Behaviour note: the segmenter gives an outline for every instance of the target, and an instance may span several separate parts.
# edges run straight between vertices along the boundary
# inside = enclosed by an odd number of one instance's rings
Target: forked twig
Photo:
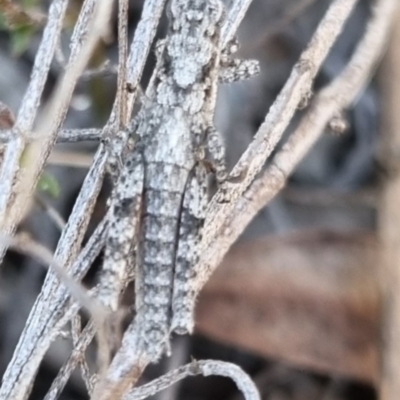
[[[325,127],[338,111],[350,106],[360,92],[365,86],[382,54],[389,34],[390,28],[397,5],[397,0],[377,0],[365,34],[346,68],[331,84],[316,95],[309,110],[302,119],[298,127],[286,143],[273,159],[271,164],[262,175],[253,182],[240,199],[236,203],[230,214],[224,221],[221,229],[213,242],[207,240],[207,250],[204,254],[201,264],[198,291],[200,289],[220,262],[230,247],[261,208],[267,204],[283,187],[289,175],[322,133]],[[215,215],[215,211],[211,210],[210,215]]]
[[[265,163],[268,157],[279,141],[303,98],[309,95],[313,81],[329,50],[340,33],[352,10],[357,0],[335,0],[330,7],[318,27],[310,43],[293,69],[286,83],[270,109],[263,123],[260,127],[253,140],[231,172],[231,177],[242,177],[240,183],[227,183],[218,191],[209,204],[204,231],[203,248],[207,249],[209,245],[218,236],[226,218],[230,216],[245,191],[252,182]]]

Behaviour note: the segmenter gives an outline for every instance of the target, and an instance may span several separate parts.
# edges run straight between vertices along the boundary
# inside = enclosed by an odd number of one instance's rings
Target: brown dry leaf
[[[0,129],[9,129],[14,125],[15,119],[14,115],[10,108],[7,105],[0,101]]]
[[[377,242],[372,235],[360,233],[352,234],[322,232],[304,233],[281,238],[268,237],[236,246],[227,256],[204,289],[198,305],[196,319],[198,331],[224,342],[247,349],[262,355],[276,358],[288,363],[321,372],[337,374],[367,381],[375,381],[378,375],[378,322],[379,292],[377,274]]]

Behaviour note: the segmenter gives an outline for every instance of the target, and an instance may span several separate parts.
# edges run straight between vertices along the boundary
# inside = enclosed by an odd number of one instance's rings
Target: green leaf
[[[38,0],[22,0],[22,4],[24,8],[31,8],[37,6],[39,2]]]
[[[31,26],[21,26],[12,31],[11,34],[12,51],[15,56],[19,56],[26,51],[29,45],[35,31],[35,28]]]
[[[40,177],[37,185],[37,189],[49,195],[53,198],[58,198],[60,194],[61,190],[59,183],[55,178],[54,176],[49,173],[45,171],[44,171]]]
[[[4,17],[2,13],[0,11],[0,30],[8,30],[6,22]]]

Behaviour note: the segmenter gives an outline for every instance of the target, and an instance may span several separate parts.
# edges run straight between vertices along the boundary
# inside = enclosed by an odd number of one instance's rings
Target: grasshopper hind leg
[[[206,209],[208,201],[207,178],[207,173],[205,167],[202,163],[197,163],[187,183],[186,187],[181,211],[178,246],[176,255],[173,290],[172,297],[172,312],[171,331],[181,334],[192,333],[194,325],[194,312],[196,292],[194,284],[197,276],[197,265],[200,257],[201,233],[204,222]]]
[[[105,249],[103,268],[102,272],[103,276],[103,284],[99,289],[99,298],[103,304],[109,307],[114,311],[118,310],[119,302],[119,297],[127,282],[131,278],[135,255],[135,251],[139,226],[140,210],[142,201],[143,175],[143,162],[140,153],[134,153],[126,162],[131,167],[122,171],[117,184],[113,192],[110,210],[110,224]]]

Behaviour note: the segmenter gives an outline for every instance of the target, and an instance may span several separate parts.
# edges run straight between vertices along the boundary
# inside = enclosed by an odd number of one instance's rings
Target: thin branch
[[[191,338],[188,336],[179,336],[172,342],[171,355],[162,371],[164,376],[168,371],[172,371],[180,367],[187,361],[190,349],[189,349]],[[176,383],[155,396],[154,400],[163,400],[178,399],[181,388],[181,384]]]
[[[80,129],[69,129],[61,130],[57,137],[57,143],[72,143],[84,141],[99,141],[101,138],[101,134],[102,130],[97,128],[84,128]],[[0,129],[0,143],[6,143],[12,141],[14,132],[9,129]],[[33,134],[25,139],[27,142],[38,141],[44,137],[39,134]]]
[[[13,189],[17,195],[13,197],[13,201],[9,203],[7,213],[6,225],[5,227],[6,231],[12,231],[20,219],[21,212],[26,208],[29,198],[34,190],[38,179],[48,157],[56,141],[57,134],[64,120],[67,113],[74,88],[87,63],[94,49],[98,42],[107,30],[112,4],[112,0],[98,2],[94,8],[92,17],[87,16],[88,21],[85,27],[81,27],[79,17],[75,33],[85,29],[89,30],[87,37],[81,35],[79,44],[72,42],[72,51],[64,76],[59,82],[44,114],[44,117],[38,127],[38,132],[43,132],[44,138],[40,141],[36,141],[31,144],[25,149],[24,156],[25,161],[29,168],[21,168],[21,173]]]
[[[117,66],[111,63],[110,60],[106,60],[106,61],[96,68],[94,68],[84,71],[80,78],[81,79],[86,80],[91,79],[95,77],[101,77],[115,74],[119,71],[118,70]]]
[[[68,301],[69,295],[65,288],[61,286],[54,274],[49,271],[41,292],[31,312],[12,359],[3,377],[3,383],[0,389],[0,399],[25,399],[29,394],[36,371],[47,349],[58,332],[69,319],[76,310],[69,313],[59,313]],[[34,153],[39,153],[50,150],[59,127],[66,113],[66,108],[74,86],[88,59],[92,49],[105,28],[96,29],[94,24],[100,23],[104,28],[109,15],[110,2],[102,2],[97,15],[92,19],[93,23],[81,24],[79,18],[76,28],[68,67],[61,85],[57,90],[52,112],[46,115],[55,117],[54,121],[44,121],[42,132],[50,132],[46,145],[41,149],[35,149]],[[92,167],[85,180],[84,187],[79,195],[72,214],[60,239],[55,255],[57,262],[68,267],[74,260],[80,248],[102,181],[106,158],[103,146],[100,147]],[[32,172],[28,175],[32,178],[39,172],[46,158],[45,153]],[[89,18],[87,8],[90,4],[87,0],[80,11]],[[81,260],[80,269],[88,268],[87,261],[94,261],[89,259]],[[84,33],[90,28],[92,29],[86,41]],[[95,250],[99,250],[93,243],[90,243]],[[32,182],[27,186],[30,191]],[[92,255],[97,251],[87,252]]]
[[[57,327],[61,327],[72,315],[72,311],[60,318],[59,310],[64,307],[69,297],[64,288],[60,288],[53,275],[49,275],[46,280],[41,294],[32,310],[25,329],[21,337],[14,356],[5,373],[3,384],[0,390],[0,398],[14,398],[23,399],[29,391],[36,370],[44,354],[57,332]],[[92,179],[86,179],[63,236],[61,238],[55,255],[61,256],[68,247],[69,259],[73,259],[77,251],[70,248],[71,242],[79,247],[80,239],[75,237],[77,232],[80,236],[84,234],[86,224],[91,214],[91,209],[98,192],[98,188],[105,170],[105,158],[104,147],[100,146],[93,165],[99,168],[92,168],[88,175]],[[156,17],[161,15],[165,1],[150,1],[145,2],[142,18],[137,29],[132,45],[128,65],[131,81],[139,82],[155,31],[158,21]],[[114,116],[118,108],[117,101],[114,105]],[[101,248],[104,239],[96,244]],[[76,35],[75,38],[80,38],[85,35]],[[111,116],[110,121],[116,121]],[[55,305],[49,308],[49,304]],[[71,49],[76,50],[76,46]],[[110,124],[104,128],[109,128]]]
[[[47,395],[45,400],[56,399],[58,397],[65,386],[71,374],[82,358],[84,358],[84,354],[95,334],[95,326],[90,320],[88,324],[77,340],[71,355],[60,370]],[[105,284],[104,279],[107,279],[107,276],[101,275],[99,284],[95,288],[90,291],[92,297],[97,297],[99,287]],[[71,313],[71,310],[77,310],[77,305],[70,302],[66,308],[66,312]],[[98,380],[98,376],[93,375],[90,381],[90,387],[92,390],[93,382]],[[114,316],[118,316],[125,310],[119,310]],[[100,238],[97,238],[96,242],[97,244]],[[102,351],[107,350],[103,347]],[[99,241],[103,244],[103,241]]]
[[[134,320],[128,327],[124,335],[121,346],[115,356],[106,375],[101,377],[94,391],[93,400],[118,400],[122,399],[129,389],[135,385],[139,379],[147,365],[151,362],[150,356],[141,349],[140,330]]]
[[[68,4],[68,0],[54,0],[50,6],[48,13],[46,26],[44,28],[42,40],[37,51],[32,72],[30,81],[19,109],[15,126],[17,132],[27,133],[32,130],[34,121],[36,117],[43,91],[57,44],[60,38],[63,22]]]
[[[301,56],[299,61],[295,66],[287,82],[271,107],[263,123],[249,146],[231,172],[232,177],[240,177],[240,183],[233,183],[227,182],[216,193],[209,205],[204,229],[203,248],[208,249],[210,245],[221,232],[226,219],[230,217],[239,203],[245,191],[252,182],[279,141],[284,131],[287,127],[302,99],[310,93],[312,83],[329,50],[340,33],[357,0],[335,0],[330,7],[317,29],[309,45]]]
[[[111,173],[116,176],[118,173],[121,156],[126,145],[128,139],[126,130],[122,130],[119,122],[121,114],[124,114],[124,126],[129,121],[137,96],[140,91],[140,81],[149,52],[155,36],[157,27],[163,11],[166,0],[148,0],[144,2],[141,18],[135,31],[134,37],[130,49],[130,53],[126,65],[120,65],[119,73],[118,92],[111,113],[109,120],[103,129],[102,136],[107,142],[107,146],[109,154],[108,161]],[[125,55],[124,50],[120,48],[120,56],[124,59]],[[126,90],[129,83],[130,88],[129,92]],[[126,28],[121,27],[121,33]],[[124,107],[120,111],[120,104]],[[124,101],[120,101],[123,97]]]
[[[57,143],[67,143],[85,141],[96,141],[100,140],[102,130],[95,128],[89,128],[87,129],[71,129],[61,130],[57,138]]]
[[[54,339],[64,326],[77,311],[77,308],[67,307],[70,300],[70,295],[66,287],[59,282],[53,274],[48,274],[41,292],[32,309],[11,361],[8,366],[3,376],[3,381],[0,391],[0,400],[13,398],[22,399],[29,393],[30,383],[33,379],[46,351]],[[98,226],[83,250],[71,267],[70,274],[75,280],[79,280],[88,270],[103,247],[106,229],[106,225],[103,221]],[[76,222],[69,221],[73,227]],[[64,242],[60,240],[59,246]]]
[[[128,16],[129,0],[118,0],[118,40],[119,58],[117,87],[116,104],[118,104],[119,112],[117,116],[117,121],[116,125],[120,128],[126,127],[129,121],[129,116],[127,110],[127,97],[128,93],[127,82],[128,48]]]
[[[122,155],[128,139],[128,134],[125,128],[127,126],[130,116],[130,110],[128,110],[129,95],[127,78],[129,69],[127,57],[127,39],[128,9],[129,3],[125,0],[119,0],[118,5],[118,43],[119,61],[118,68],[117,91],[110,117],[102,132],[102,137],[107,145],[108,155],[108,162],[109,170],[113,180],[116,180],[119,172]],[[137,27],[133,41],[137,39]],[[137,78],[140,79],[142,71],[141,69]],[[134,48],[132,43],[132,50]]]
[[[223,376],[232,379],[244,396],[245,400],[260,400],[260,396],[256,387],[247,374],[239,367],[231,363],[221,361],[207,360],[195,361],[170,372],[155,380],[145,385],[134,389],[126,396],[125,400],[143,400],[169,387],[175,383],[189,376],[201,375],[206,376]]]
[[[135,32],[133,40],[131,44],[129,58],[128,56],[127,76],[127,80],[134,92],[128,95],[127,109],[126,110],[128,117],[130,117],[132,113],[133,107],[138,91],[139,84],[150,49],[155,36],[157,27],[163,11],[166,1],[167,0],[148,0],[144,2],[141,18]]]
[[[89,313],[94,325],[99,347],[99,354],[104,355],[107,357],[100,361],[104,362],[105,367],[109,362],[108,357],[110,353],[109,343],[111,343],[110,338],[109,322],[111,314],[109,310],[104,307],[101,303],[91,296],[89,291],[84,288],[79,282],[70,277],[63,267],[55,260],[51,252],[44,246],[36,242],[23,233],[13,238],[0,237],[0,242],[6,242],[7,247],[10,247],[37,260],[52,269],[59,279],[66,287],[71,296],[79,306],[85,308]]]
[[[66,115],[74,87],[80,75],[83,71],[95,46],[103,33],[107,23],[111,9],[111,0],[102,2],[94,8],[93,13],[89,15],[85,6],[88,2],[84,4],[81,14],[85,14],[85,18],[79,18],[73,36],[78,43],[72,42],[72,49],[67,68],[53,95],[44,119],[39,126],[39,131],[44,133],[45,138],[40,141],[31,144],[25,150],[25,141],[21,135],[8,145],[4,158],[2,174],[5,174],[6,181],[0,181],[0,223],[5,234],[12,234],[21,218],[31,196],[51,150],[55,143],[58,131]],[[15,128],[17,132],[24,132],[24,128],[30,129],[29,123],[33,123],[33,116],[24,116],[28,112],[23,104],[16,121]],[[19,170],[20,157],[24,148],[26,162],[30,167]],[[86,19],[91,21],[84,26],[79,23]],[[87,37],[82,33],[89,29],[91,33]],[[53,53],[58,40],[53,40]],[[43,38],[42,43],[47,42]],[[76,39],[79,35],[80,40]]]
[[[66,58],[63,51],[61,40],[59,40],[55,50],[54,58],[57,63],[63,68],[65,68],[66,64]]]
[[[252,1],[253,0],[235,0],[234,3],[229,10],[226,20],[222,29],[221,34],[222,39],[221,41],[223,47],[227,45],[230,40],[232,40],[236,32],[248,9]]]
[[[122,398],[129,400],[136,400],[143,399],[160,391],[170,386],[174,383],[188,376],[201,374],[205,376],[217,375],[227,377],[233,380],[246,399],[260,399],[258,391],[251,379],[237,366],[227,362],[207,360],[194,362],[169,373],[154,381],[142,387],[133,389],[124,398],[124,395],[130,387],[136,383],[146,365],[150,362],[148,355],[143,353],[138,345],[141,342],[137,336],[138,332],[134,323],[128,328],[128,334],[125,334],[122,346],[112,362],[112,366],[118,366],[119,374],[112,374],[108,373],[106,379],[100,380],[98,386],[95,390],[93,397],[96,400],[118,400]],[[125,361],[121,366],[121,362],[127,355],[125,351],[135,355],[135,362],[131,368],[127,369],[127,364]]]
[[[0,235],[0,242],[8,244],[6,245],[17,251],[31,257],[42,264],[51,268],[66,287],[74,300],[80,304],[80,306],[86,308],[94,319],[98,321],[104,320],[107,313],[103,306],[89,295],[83,286],[68,275],[63,266],[62,266],[55,260],[51,251],[44,246],[36,242],[27,235],[25,234],[19,234],[13,238],[1,237]]]
[[[43,210],[47,213],[50,219],[54,224],[60,232],[64,229],[66,223],[65,221],[58,211],[46,201],[38,195],[35,195],[34,199],[35,199],[36,204]]]
[[[83,168],[87,169],[90,168],[93,162],[93,155],[86,153],[70,151],[71,152],[65,151],[60,151],[54,150],[50,155],[48,162],[50,164],[62,166],[67,166],[77,168]]]
[[[56,47],[60,37],[63,22],[68,2],[68,0],[54,0],[49,9],[47,23],[43,33],[43,38],[39,46],[36,56],[32,72],[31,79],[27,88],[19,110],[12,137],[13,139],[6,148],[0,174],[0,228],[7,234],[12,233],[13,228],[4,226],[10,197],[12,193],[15,176],[19,169],[20,158],[25,145],[24,137],[32,130],[42,94]],[[4,250],[0,250],[0,263],[2,259]]]
[[[333,82],[316,96],[309,110],[300,123],[298,127],[286,143],[273,159],[271,164],[261,176],[255,180],[236,204],[233,211],[225,221],[218,237],[212,241],[208,241],[207,251],[200,262],[202,267],[200,271],[204,272],[199,278],[198,289],[207,281],[212,272],[218,265],[229,248],[261,208],[271,200],[283,187],[289,175],[319,137],[330,120],[339,111],[351,105],[355,100],[370,78],[378,61],[382,55],[397,5],[397,0],[377,0],[373,12],[373,16],[369,23],[365,34],[346,68]]]
[[[69,296],[64,287],[59,284],[53,275],[49,275],[46,279],[41,293],[32,309],[25,328],[15,352],[3,378],[3,384],[0,390],[0,399],[9,399],[15,393],[16,398],[23,399],[28,392],[33,378],[45,352],[60,329],[72,316],[75,311],[64,312]],[[105,171],[105,161],[107,157],[104,146],[100,145],[93,164],[83,185],[67,225],[66,230],[60,239],[56,253],[62,258],[73,261],[80,246],[81,239],[86,229],[87,223]],[[150,47],[165,0],[147,0],[144,5],[141,21],[135,33],[128,62],[128,72],[131,82],[139,82]],[[96,256],[104,244],[106,224],[104,219],[92,237],[70,272],[77,274],[83,274],[87,269],[94,258],[89,256]],[[118,106],[115,101],[114,110],[105,130],[115,123],[113,116],[118,115]],[[69,262],[60,263],[68,266]]]
[[[342,207],[357,206],[375,208],[377,207],[378,197],[378,192],[377,188],[373,187],[347,192],[341,192],[336,190],[323,188],[304,188],[289,186],[284,188],[280,194],[283,199],[295,204],[308,206],[335,207]]]
[[[93,339],[94,337],[94,329],[93,325],[90,321],[87,326],[83,330],[70,355],[68,359],[61,368],[58,373],[44,399],[45,400],[54,400],[58,399],[62,391],[67,383],[69,378],[73,371],[77,366],[82,357],[82,355]]]
[[[93,378],[90,373],[89,367],[87,363],[84,350],[79,360],[79,364],[81,372],[82,377],[86,386],[87,392],[88,390],[89,395],[93,392]],[[73,318],[71,322],[71,329],[73,349],[79,345],[80,336],[82,335],[82,320],[80,315],[76,314]],[[88,323],[92,326],[92,320]]]

